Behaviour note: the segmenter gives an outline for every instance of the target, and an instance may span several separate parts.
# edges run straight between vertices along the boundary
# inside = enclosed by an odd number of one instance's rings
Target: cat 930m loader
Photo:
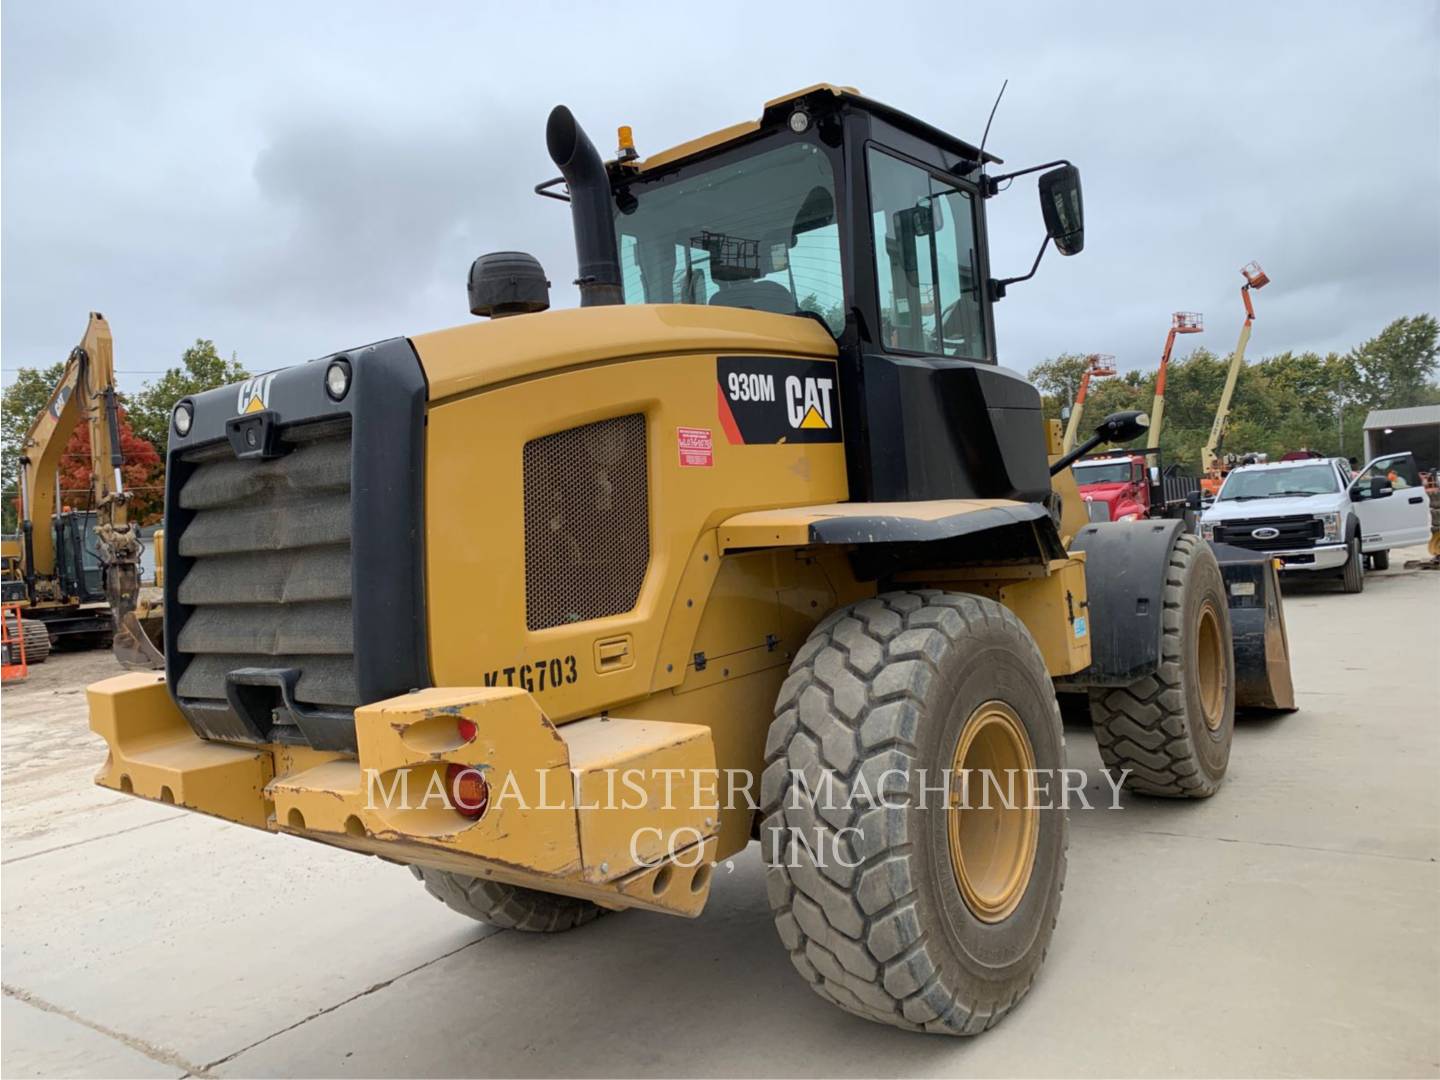
[[[820,85],[767,103],[760,118],[642,158],[623,127],[616,159],[604,162],[567,108],[552,111],[545,138],[561,175],[537,190],[569,204],[579,262],[580,308],[551,311],[540,265],[520,252],[482,256],[470,270],[470,310],[488,321],[347,350],[177,402],[167,461],[163,675],[129,673],[90,687],[91,724],[110,746],[100,785],[408,865],[431,893],[459,912],[509,928],[557,932],[628,907],[695,917],[707,903],[717,864],[760,839],[778,936],[815,992],[857,1015],[906,1028],[963,1035],[993,1026],[1032,985],[1055,923],[1066,865],[1068,777],[1057,693],[1087,706],[1111,780],[1144,794],[1204,798],[1220,788],[1229,757],[1237,688],[1288,707],[1288,664],[1272,567],[1241,560],[1233,592],[1211,549],[1171,521],[1089,524],[1035,388],[997,363],[992,307],[1016,281],[990,275],[985,203],[1016,176],[1038,171],[1047,245],[1069,256],[1084,245],[1079,172],[1066,161],[999,174],[999,158],[851,89]],[[1251,678],[1237,678],[1230,605],[1252,611]],[[1143,434],[1143,415],[1117,414],[1075,452]]]

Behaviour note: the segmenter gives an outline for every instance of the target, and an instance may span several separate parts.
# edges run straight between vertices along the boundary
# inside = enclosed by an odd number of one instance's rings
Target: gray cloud
[[[1152,367],[1173,309],[1203,310],[1210,331],[1196,342],[1227,351],[1240,324],[1238,266],[1257,257],[1275,280],[1257,299],[1256,355],[1288,349],[1345,349],[1394,317],[1440,307],[1440,11],[1430,2],[1371,5],[1299,3],[1170,11],[1152,4],[960,6],[832,3],[821,17],[772,5],[741,8],[730,21],[644,6],[331,3],[215,6],[57,2],[3,7],[3,368],[62,359],[93,306],[112,318],[123,385],[132,388],[202,335],[258,370],[371,339],[465,322],[464,277],[470,260],[483,250],[522,248],[538,255],[554,280],[556,303],[575,302],[567,212],[529,190],[552,172],[543,150],[543,117],[556,101],[569,102],[603,146],[617,123],[632,123],[646,151],[756,115],[765,98],[815,81],[845,81],[975,140],[1002,77],[1011,80],[990,144],[1016,166],[1068,155],[1084,169],[1088,250],[1076,259],[1048,258],[1036,280],[1016,288],[996,311],[1002,360],[1021,369],[1062,350],[1112,351],[1124,367]],[[990,205],[995,271],[1004,275],[1027,267],[1041,235],[1033,187],[1022,182]]]

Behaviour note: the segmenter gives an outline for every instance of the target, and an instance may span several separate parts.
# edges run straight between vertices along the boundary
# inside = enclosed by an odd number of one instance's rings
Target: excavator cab
[[[96,513],[92,511],[66,511],[54,516],[55,567],[60,587],[65,597],[82,604],[104,601],[106,597],[103,566],[97,542],[96,529]]]

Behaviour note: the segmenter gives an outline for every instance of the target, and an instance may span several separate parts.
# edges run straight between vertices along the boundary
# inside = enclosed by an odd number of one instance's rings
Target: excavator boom
[[[62,375],[46,405],[27,431],[20,458],[21,528],[21,572],[31,604],[65,602],[69,599],[57,573],[57,555],[51,523],[61,509],[56,478],[71,436],[80,422],[88,424],[91,458],[91,508],[96,516],[95,535],[106,591],[115,626],[114,649],[123,665],[144,669],[163,667],[163,657],[144,634],[134,613],[139,595],[140,538],[137,526],[127,520],[128,493],[124,489],[117,394],[115,390],[113,340],[107,321],[100,313],[91,312],[81,343],[71,351]]]

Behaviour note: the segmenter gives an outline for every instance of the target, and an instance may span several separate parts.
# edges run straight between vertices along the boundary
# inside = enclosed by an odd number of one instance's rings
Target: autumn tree
[[[124,408],[118,411],[120,444],[124,462],[121,471],[126,490],[130,493],[129,512],[131,519],[146,524],[160,520],[163,513],[163,465],[159,454],[151,444],[133,431]],[[92,471],[89,425],[82,423],[77,426],[66,447],[59,472],[60,495],[63,505],[76,510],[92,509]]]

